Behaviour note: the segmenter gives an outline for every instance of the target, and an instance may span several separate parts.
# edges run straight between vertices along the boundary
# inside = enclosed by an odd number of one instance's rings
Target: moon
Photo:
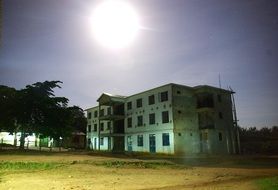
[[[126,2],[122,1],[109,0],[104,2],[96,7],[93,13],[92,20],[93,31],[95,39],[103,46],[110,48],[117,49],[126,47],[131,44],[131,43],[135,38],[137,34],[140,27],[139,22],[139,18],[136,12],[132,6]]]

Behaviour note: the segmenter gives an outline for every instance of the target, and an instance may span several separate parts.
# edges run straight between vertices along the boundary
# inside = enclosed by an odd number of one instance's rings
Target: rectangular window
[[[150,125],[155,124],[155,113],[151,113],[150,115],[149,113],[149,123]]]
[[[148,104],[150,105],[155,104],[155,97],[156,96],[152,95],[148,97]]]
[[[104,138],[100,138],[100,145],[104,145]]]
[[[97,131],[97,124],[94,124],[94,131]]]
[[[219,132],[219,141],[222,141],[222,134],[223,133]]]
[[[111,115],[111,107],[108,107],[107,110],[107,115]]]
[[[143,126],[143,116],[141,115],[142,116],[138,116],[137,119],[137,125],[138,127]]]
[[[88,125],[88,132],[91,132],[91,125]]]
[[[203,135],[203,140],[206,140],[207,142],[208,138],[208,133],[206,131]]]
[[[163,146],[169,146],[170,145],[169,138],[169,133],[164,133],[163,132],[162,137]]]
[[[162,114],[162,123],[169,123],[169,112],[167,111],[163,111]]]
[[[143,146],[143,135],[138,135],[137,138],[137,146]]]
[[[143,107],[142,106],[142,98],[136,100],[136,104],[137,108]]]
[[[168,91],[164,91],[166,92],[161,92],[160,97],[161,102],[168,101]]]
[[[103,131],[104,129],[104,123],[101,123],[100,126],[100,131]]]
[[[127,118],[127,127],[130,128],[132,127],[132,117],[128,117],[130,118]]]
[[[111,128],[111,122],[109,122],[111,121],[107,122],[107,130],[110,130]]]
[[[88,112],[88,119],[91,119],[92,115],[91,112]]]
[[[104,116],[104,109],[101,109],[100,112],[100,116]]]
[[[94,117],[97,118],[98,116],[98,111],[94,111]]]
[[[132,108],[132,102],[127,102],[127,110],[131,110]]]
[[[222,112],[219,112],[219,118],[222,119],[223,119],[223,115]]]
[[[222,102],[222,98],[220,94],[217,95],[218,102]]]
[[[198,93],[197,96],[197,106],[198,110],[200,108],[213,108],[214,106],[214,95],[211,93],[207,93],[203,92],[205,93]]]

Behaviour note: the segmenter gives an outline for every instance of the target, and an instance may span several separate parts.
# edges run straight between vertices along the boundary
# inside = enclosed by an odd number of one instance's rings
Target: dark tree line
[[[255,127],[245,128],[239,128],[240,139],[241,145],[241,149],[243,154],[277,154],[278,152],[278,126],[273,126],[272,128],[268,128],[266,127],[259,129]]]
[[[64,97],[59,97],[55,96],[54,91],[55,88],[60,88],[61,81],[46,81],[44,82],[38,82],[31,85],[27,85],[24,89],[17,90],[11,87],[0,85],[0,131],[5,131],[13,133],[16,132],[21,132],[20,147],[24,149],[24,139],[28,133],[33,133],[40,134],[40,137],[51,137],[57,140],[61,137],[64,138],[68,137],[75,131],[86,132],[86,119],[83,110],[77,106],[68,107],[68,99]]]

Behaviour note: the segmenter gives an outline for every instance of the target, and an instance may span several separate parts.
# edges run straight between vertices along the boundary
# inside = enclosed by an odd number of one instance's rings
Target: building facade
[[[136,152],[144,152],[174,154],[184,154],[188,155],[201,153],[210,154],[233,154],[239,152],[239,140],[237,134],[234,116],[233,112],[232,91],[222,89],[210,86],[200,86],[192,87],[181,85],[171,83],[130,96],[116,96],[103,93],[98,100],[99,105],[86,110],[88,122],[87,131],[87,147],[94,150],[103,150],[121,152],[121,151]]]

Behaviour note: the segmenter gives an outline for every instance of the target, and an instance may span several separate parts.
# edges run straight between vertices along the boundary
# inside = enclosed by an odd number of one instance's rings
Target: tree
[[[18,129],[21,133],[20,148],[24,148],[24,140],[27,133],[43,133],[44,135],[53,134],[53,128],[56,127],[55,122],[58,122],[59,119],[58,116],[64,110],[68,103],[68,99],[64,97],[55,97],[54,92],[54,88],[61,88],[58,84],[63,82],[59,81],[46,81],[44,82],[38,82],[32,85],[28,85],[23,89],[18,91],[17,102],[18,106],[16,116],[17,114],[17,125]]]
[[[17,93],[16,89],[1,85],[0,86],[0,131],[3,130],[10,132],[12,132],[15,130],[16,126],[16,111],[15,113],[16,107],[16,97]]]
[[[24,89],[18,90],[5,86],[0,86],[0,129],[2,129],[11,132],[21,132],[20,148],[24,148],[25,138],[29,133],[34,133],[39,134],[43,137],[50,137],[56,140],[70,136],[73,131],[79,131],[86,132],[86,119],[83,110],[76,106],[68,107],[68,99],[64,97],[56,97],[54,94],[54,88],[60,88],[61,81],[46,81],[44,82],[38,82],[31,85],[27,85]]]
[[[84,133],[86,132],[87,120],[85,116],[84,112],[80,107],[76,106],[71,106],[73,107],[68,107],[68,109],[71,113],[71,119],[72,117],[71,126],[73,130],[73,131],[80,132],[84,132]]]
[[[278,152],[278,127],[276,126],[271,127],[273,128],[264,127],[260,129],[255,128],[257,127],[244,128],[240,128],[239,133],[240,131],[240,134],[241,146],[244,153],[254,153],[273,154],[277,154]]]

